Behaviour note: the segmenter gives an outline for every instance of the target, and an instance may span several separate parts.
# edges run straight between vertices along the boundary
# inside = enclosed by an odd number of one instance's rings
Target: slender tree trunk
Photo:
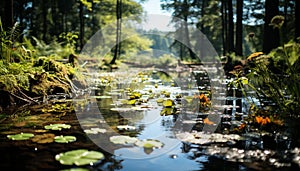
[[[79,39],[80,43],[80,49],[82,49],[84,45],[84,22],[83,9],[83,5],[80,1],[79,9],[79,13],[80,27],[80,34],[79,38],[80,40]]]
[[[222,46],[223,50],[222,48],[223,56],[227,55],[226,54],[226,50],[227,52],[226,48],[226,44],[225,42],[226,38],[226,34],[225,30],[226,28],[225,19],[224,0],[222,0],[221,5],[221,15],[222,23],[222,27],[221,32],[222,30],[221,36],[222,34]]]
[[[263,51],[264,53],[268,53],[273,49],[279,46],[280,44],[279,31],[277,28],[273,28],[273,26],[269,25],[273,17],[279,14],[279,10],[278,8],[279,4],[279,0],[266,0],[265,3],[265,17],[264,22],[265,20],[264,27],[263,46]]]
[[[42,38],[46,43],[47,41],[47,29],[48,31],[47,26],[47,13],[48,9],[47,7],[46,0],[44,0],[43,3],[42,7],[43,5],[43,13],[42,11],[43,15],[43,32],[42,36],[43,34]]]
[[[300,1],[298,0],[296,0],[295,3],[296,3],[295,8],[295,29],[296,27],[295,32],[295,40],[300,37],[300,23],[299,25],[300,21]],[[298,41],[299,43],[300,41],[300,40]]]
[[[233,52],[234,50],[234,29],[233,14],[233,7],[232,0],[228,0],[228,40],[227,38],[228,46],[228,50],[229,52]]]
[[[120,0],[119,7],[119,41],[120,41],[118,49],[118,54],[119,58],[121,54],[121,47],[122,43],[121,45],[122,37],[121,38],[122,34],[122,0]]]
[[[119,0],[117,0],[116,7],[116,14],[117,18],[116,25],[116,44],[115,46],[113,59],[111,60],[110,64],[115,64],[116,62],[116,58],[117,60],[119,52],[120,36],[120,24],[121,26],[120,19],[120,5],[121,1]]]
[[[6,1],[2,2],[3,5],[3,9],[1,11],[2,13],[0,14],[1,16],[1,20],[3,29],[7,30],[8,28],[12,28],[14,24],[13,15],[14,17],[13,12],[13,2],[14,4],[13,0],[4,0]]]
[[[243,55],[243,26],[242,22],[243,10],[243,0],[237,0],[236,4],[237,8],[237,12],[236,29],[236,55],[241,56]]]

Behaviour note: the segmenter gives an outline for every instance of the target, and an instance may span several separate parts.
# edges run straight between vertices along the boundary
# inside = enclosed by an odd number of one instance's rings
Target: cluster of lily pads
[[[63,143],[67,143],[76,141],[76,137],[74,136],[68,136],[70,135],[65,136],[63,135],[55,136],[55,134],[49,133],[47,133],[39,135],[35,135],[32,133],[26,133],[20,132],[22,133],[11,135],[7,135],[7,138],[13,140],[17,141],[22,140],[27,140],[31,139],[31,141],[39,144],[52,143],[52,142]],[[60,131],[63,129],[70,129],[71,127],[71,125],[65,124],[50,124],[43,127],[47,130],[53,130]]]
[[[165,145],[163,143],[157,140],[151,139],[139,140],[138,138],[134,137],[127,136],[123,135],[116,135],[118,136],[114,136],[110,137],[110,141],[115,144],[126,145],[135,145],[139,147],[143,147],[145,149],[152,149],[161,148]]]
[[[202,145],[216,143],[226,143],[228,142],[235,143],[235,142],[243,139],[240,135],[236,134],[226,134],[214,133],[210,133],[198,132],[197,131],[190,133],[191,132],[187,132],[177,133],[176,136],[178,139],[184,142],[189,143]]]

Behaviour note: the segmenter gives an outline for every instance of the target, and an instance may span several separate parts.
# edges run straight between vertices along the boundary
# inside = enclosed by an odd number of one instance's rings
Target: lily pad
[[[134,144],[138,146],[140,147],[149,148],[161,148],[164,144],[157,140],[151,139],[146,139],[148,140],[138,141]]]
[[[138,139],[134,137],[120,135],[118,136],[114,136],[110,137],[110,141],[115,144],[124,144],[122,145],[129,144],[133,144],[138,141]]]
[[[171,107],[175,104],[174,103],[171,99],[167,99],[163,101],[163,106],[166,107]]]
[[[74,136],[66,136],[60,135],[62,136],[56,136],[54,139],[55,142],[60,143],[67,143],[76,141],[76,137]]]
[[[43,144],[48,143],[52,143],[54,140],[55,135],[50,133],[48,133],[46,134],[38,135],[34,136],[31,140],[36,143]]]
[[[89,165],[91,165],[99,161],[99,160],[104,158],[104,157],[103,153],[95,151],[89,151],[85,149],[77,149],[79,150],[74,150],[63,153],[57,154],[55,157],[55,159],[64,165],[74,165],[74,164],[78,166]]]
[[[97,128],[90,128],[92,129],[87,129],[83,131],[88,134],[93,134],[104,133],[108,130],[105,129]]]
[[[117,126],[117,129],[120,130],[127,130],[131,131],[132,130],[136,130],[136,127],[128,125],[121,125]]]
[[[65,124],[52,124],[44,126],[45,129],[50,130],[57,130],[61,131],[63,129],[70,129],[71,127],[71,125]]]
[[[12,140],[27,140],[35,136],[33,135],[35,134],[29,133],[21,133],[19,134],[11,135],[7,135],[7,139],[8,138]]]

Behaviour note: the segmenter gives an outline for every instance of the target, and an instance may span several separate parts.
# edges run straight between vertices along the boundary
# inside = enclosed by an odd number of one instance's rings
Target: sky
[[[169,25],[169,24],[171,20],[171,13],[162,10],[160,4],[161,3],[160,0],[148,0],[148,1],[142,4],[142,5],[144,9],[147,13],[148,19],[147,17],[147,22],[143,24],[144,29],[148,30],[151,29],[157,29],[161,31],[170,31],[174,29],[173,27]]]
[[[148,0],[148,1],[142,4],[142,5],[147,12],[147,13],[152,14],[162,14],[166,15],[171,16],[171,14],[165,11],[161,10],[160,2],[161,4],[160,0]]]

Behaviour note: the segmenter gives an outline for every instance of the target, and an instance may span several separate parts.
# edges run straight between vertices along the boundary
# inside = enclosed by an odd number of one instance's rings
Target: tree
[[[265,10],[264,27],[263,46],[263,51],[264,53],[268,53],[273,49],[279,46],[280,44],[279,36],[279,32],[278,28],[272,28],[274,27],[269,24],[274,16],[279,15],[279,10],[278,8],[279,4],[279,0],[266,0],[265,3]]]
[[[122,13],[122,0],[115,0],[117,1],[116,6],[116,18],[117,16],[116,25],[116,42],[115,46],[113,59],[111,60],[110,64],[115,64],[116,59],[117,59],[119,55],[120,57],[120,45],[121,41],[120,43],[121,37],[121,27],[122,21],[121,23]]]
[[[177,31],[178,29],[177,33],[180,34],[182,42],[176,41],[173,42],[173,46],[179,43],[180,50],[180,54],[183,55],[183,53],[184,49],[188,49],[187,50],[191,59],[196,59],[196,54],[192,51],[191,46],[192,48],[190,37],[190,33],[188,25],[189,21],[192,20],[193,15],[194,13],[192,7],[194,5],[193,1],[185,0],[165,0],[165,1],[161,6],[163,10],[172,10],[174,11],[172,15],[173,17],[173,22],[176,23]],[[178,19],[182,19],[184,21],[179,21]],[[185,46],[182,45],[184,44]]]
[[[295,30],[295,39],[299,38],[300,36],[300,23],[299,25],[300,21],[300,1],[298,0],[296,0],[295,3],[295,24],[294,24],[296,29]]]
[[[243,0],[237,0],[236,7],[237,11],[236,28],[236,43],[235,47],[236,49],[235,48],[236,55],[241,56],[243,55],[243,26],[242,22],[243,18]]]

